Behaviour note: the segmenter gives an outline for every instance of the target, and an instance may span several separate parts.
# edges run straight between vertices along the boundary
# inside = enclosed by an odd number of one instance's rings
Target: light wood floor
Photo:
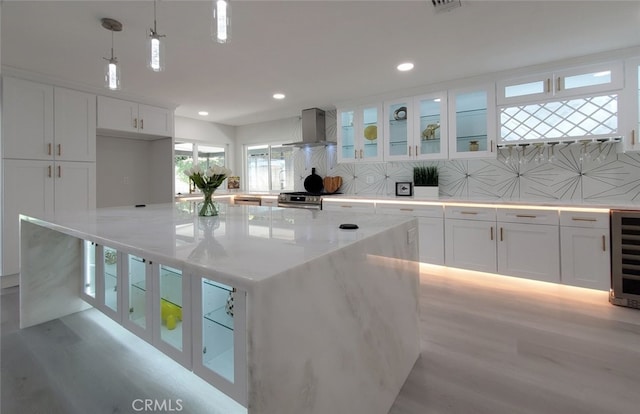
[[[513,414],[640,413],[640,311],[610,305],[607,300],[608,293],[423,265],[421,279],[421,323],[422,353],[390,412],[396,414],[461,413]],[[0,297],[2,316],[1,348],[2,389],[0,412],[6,414],[134,413],[131,404],[134,398],[182,399],[183,413],[204,414],[229,414],[235,407],[211,403],[203,394],[211,392],[211,387],[164,357],[156,355],[144,344],[132,351],[126,332],[115,334],[97,311],[91,310],[24,330],[17,330],[17,292],[16,288],[3,290]]]

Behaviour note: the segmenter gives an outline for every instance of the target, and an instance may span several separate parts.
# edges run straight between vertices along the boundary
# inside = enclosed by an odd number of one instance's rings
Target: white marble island
[[[188,202],[132,208],[114,208],[46,217],[21,217],[21,327],[27,327],[95,306],[242,404],[250,414],[319,413],[386,414],[419,355],[417,219],[396,216],[362,216],[307,210],[244,206],[222,206],[220,217],[208,218],[195,217]],[[346,222],[359,224],[359,230],[340,230],[338,225]],[[233,309],[226,303],[233,295]]]

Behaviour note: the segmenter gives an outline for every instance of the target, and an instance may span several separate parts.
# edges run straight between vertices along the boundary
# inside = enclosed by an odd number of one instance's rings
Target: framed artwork
[[[227,180],[228,188],[229,189],[239,189],[240,187],[240,177],[238,176],[229,176]]]
[[[396,182],[396,190],[395,192],[396,196],[412,196],[413,194],[413,186],[412,182]]]

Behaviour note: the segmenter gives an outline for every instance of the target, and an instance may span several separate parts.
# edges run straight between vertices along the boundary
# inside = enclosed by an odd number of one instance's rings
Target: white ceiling
[[[123,31],[115,34],[115,53],[122,65],[123,97],[140,96],[177,105],[176,114],[231,125],[241,125],[298,115],[303,108],[313,107],[330,108],[342,101],[455,79],[595,53],[640,45],[640,1],[462,1],[462,6],[450,12],[435,13],[430,0],[400,1],[232,1],[232,42],[223,46],[211,40],[211,1],[162,0],[158,2],[158,32],[166,34],[167,70],[161,73],[150,73],[145,64],[146,34],[153,21],[153,1],[18,1],[4,0],[1,11],[1,61],[5,68],[25,70],[82,86],[102,87],[104,57],[109,55],[111,34],[100,26],[101,17],[115,18],[123,23]],[[394,67],[403,61],[413,61],[417,67],[411,72],[399,74]],[[288,98],[279,102],[272,98],[273,92],[284,92]],[[201,109],[211,114],[204,119],[196,114]]]

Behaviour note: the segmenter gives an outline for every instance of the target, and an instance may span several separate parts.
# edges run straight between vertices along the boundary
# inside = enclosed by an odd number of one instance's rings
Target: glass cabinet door
[[[355,125],[355,110],[338,110],[338,121],[339,123],[337,131],[338,149],[337,157],[339,162],[344,161],[354,161],[357,155]]]
[[[151,341],[150,316],[151,318],[151,300],[149,296],[151,289],[152,278],[151,277],[151,262],[143,258],[131,254],[127,254],[123,272],[126,274],[125,294],[123,299],[125,303],[125,310],[127,307],[129,312],[125,311],[122,319],[125,326],[144,339]]]
[[[84,257],[83,283],[81,293],[82,291],[82,299],[95,306],[96,290],[96,244],[90,241],[85,240],[83,243]]]
[[[382,130],[379,125],[382,111],[380,106],[376,105],[363,107],[359,112],[359,122],[361,118],[362,127],[360,130],[360,141],[362,144],[359,156],[361,160],[382,160],[382,150],[379,144],[381,142]]]
[[[402,159],[407,159],[412,156],[413,150],[410,145],[410,135],[412,132],[412,99],[405,99],[386,103],[385,122],[385,135],[386,139],[385,154],[385,160]]]
[[[104,306],[114,312],[118,312],[119,297],[118,276],[118,255],[116,250],[106,246],[102,246],[102,254],[103,268],[102,274],[104,290],[102,293],[101,303],[104,303]]]
[[[495,105],[492,92],[488,89],[483,89],[452,91],[449,100],[449,112],[453,119],[449,125],[452,142],[449,151],[451,158],[470,158],[494,156],[494,140],[496,119],[495,114]]]
[[[160,311],[160,340],[170,345],[179,351],[183,351],[183,282],[182,271],[165,265],[160,265],[159,270]]]
[[[202,277],[202,341],[203,365],[207,368],[233,383],[234,377],[234,288]]]
[[[414,105],[416,114],[414,137],[414,156],[418,159],[432,159],[445,158],[448,156],[447,133],[446,102],[446,93],[440,93],[416,97]]]

